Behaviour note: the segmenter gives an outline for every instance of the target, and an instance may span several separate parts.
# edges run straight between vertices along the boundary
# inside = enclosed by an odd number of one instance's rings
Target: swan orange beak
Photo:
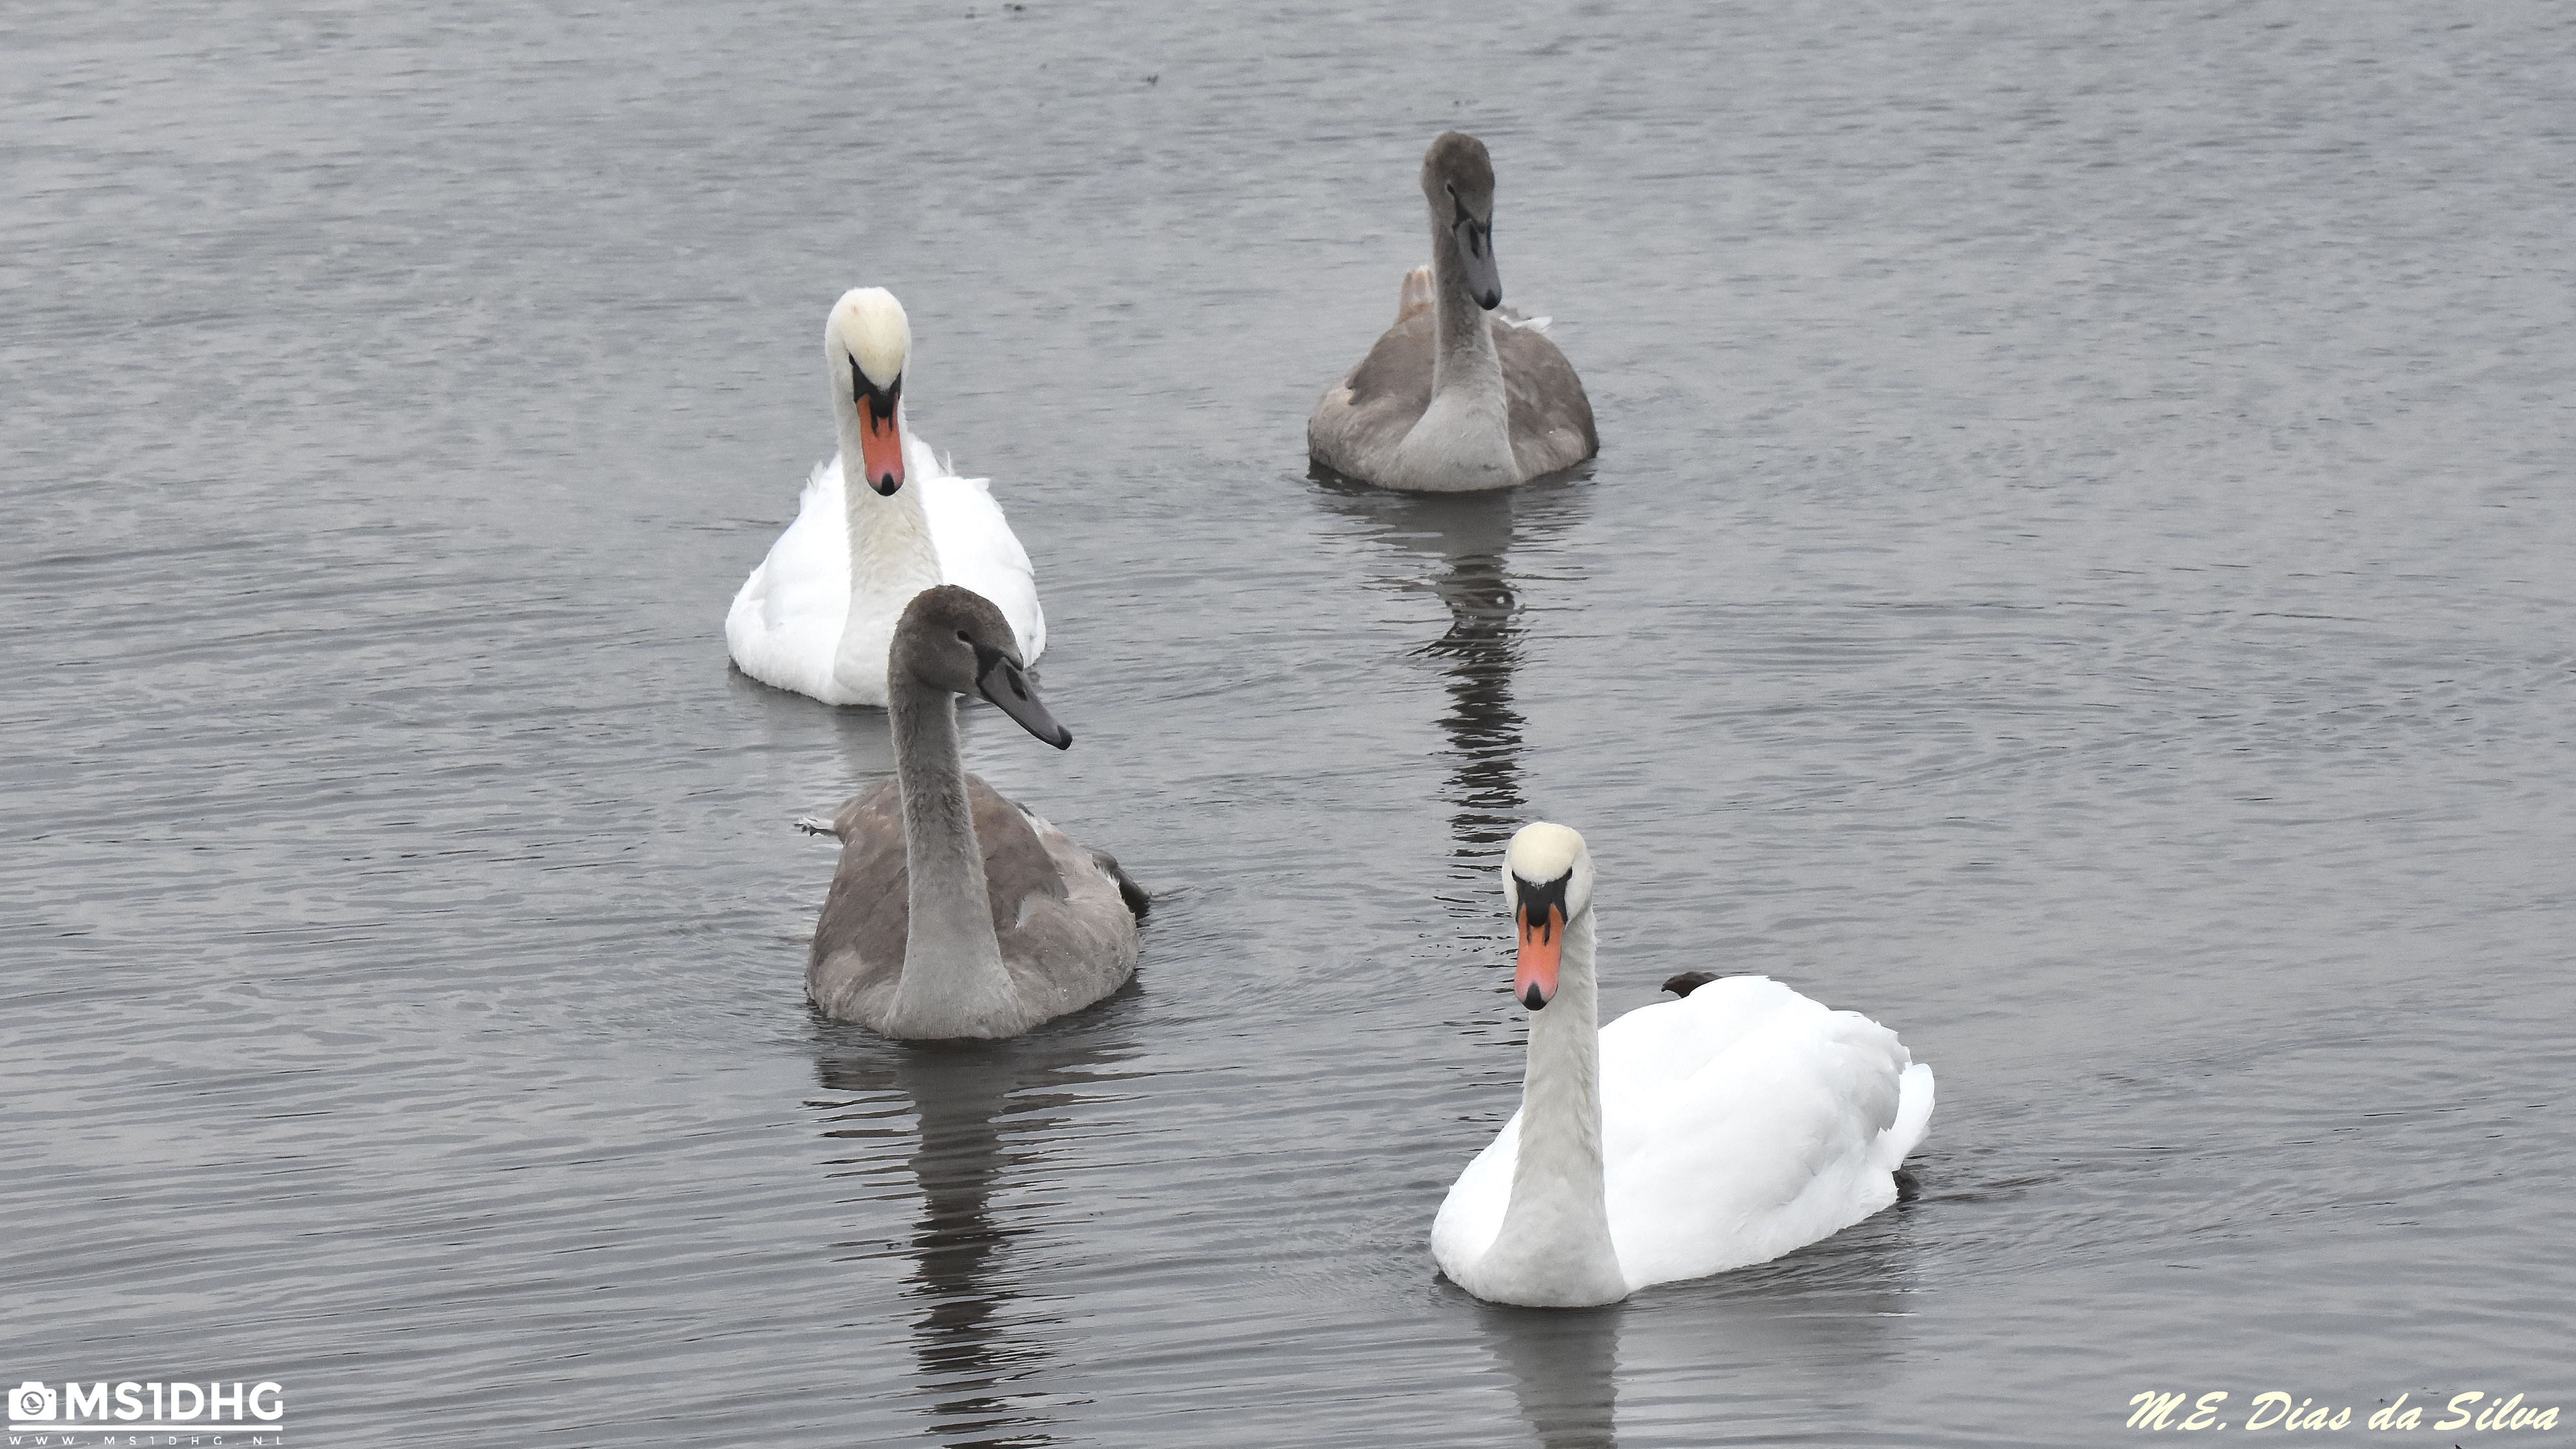
[[[1519,918],[1519,944],[1513,995],[1531,1011],[1540,1010],[1556,995],[1566,919],[1561,904],[1551,900],[1543,903],[1543,914],[1534,918],[1525,907]]]
[[[863,475],[869,486],[882,496],[891,496],[901,488],[905,477],[901,443],[893,402],[885,401],[883,414],[879,413],[880,398],[872,393],[859,399],[857,404],[862,428]]]

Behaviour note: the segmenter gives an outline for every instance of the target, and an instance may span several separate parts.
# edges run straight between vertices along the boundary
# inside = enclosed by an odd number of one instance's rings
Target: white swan
[[[1310,457],[1347,477],[1397,490],[1450,492],[1502,488],[1572,466],[1599,451],[1594,418],[1582,382],[1564,355],[1544,333],[1547,319],[1529,319],[1501,306],[1501,284],[1492,246],[1494,174],[1487,148],[1473,136],[1450,131],[1435,139],[1425,155],[1419,183],[1431,213],[1432,265],[1408,274],[1400,291],[1397,321],[1312,411],[1309,422]]]
[[[972,691],[993,703],[1034,736],[1062,750],[1072,743],[1024,675],[1007,623],[992,603],[963,588],[942,585],[916,595],[900,619],[889,668],[896,777],[847,805],[831,823],[800,822],[845,844],[809,951],[808,994],[826,1014],[903,1038],[1008,1037],[1097,1001],[1134,974],[1146,896],[1108,855],[1082,846],[961,767],[952,696]]]
[[[896,622],[915,593],[943,582],[966,586],[996,604],[1007,617],[1024,660],[1034,662],[1045,646],[1045,627],[1030,562],[983,479],[959,478],[940,465],[931,448],[911,432],[902,398],[910,345],[908,318],[892,294],[878,287],[845,292],[826,321],[826,355],[840,444],[836,458],[814,471],[803,492],[798,515],[741,587],[727,614],[726,635],[732,659],[754,679],[835,705],[886,705],[888,652]],[[856,458],[867,486],[850,489],[845,476]]]
[[[1523,1107],[1455,1182],[1432,1226],[1433,1257],[1451,1279],[1482,1299],[1537,1307],[1612,1303],[1641,1288],[1763,1262],[1851,1225],[1896,1201],[1895,1170],[1926,1134],[1935,1089],[1930,1066],[1913,1062],[1893,1032],[1851,1011],[1833,1011],[1764,976],[1723,977],[1672,1001],[1641,1007],[1596,1031],[1592,865],[1581,835],[1563,826],[1536,822],[1517,832],[1507,851],[1503,877],[1520,944],[1514,992],[1532,1011]]]

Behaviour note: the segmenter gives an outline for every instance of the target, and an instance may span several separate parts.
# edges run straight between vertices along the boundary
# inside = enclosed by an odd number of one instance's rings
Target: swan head
[[[881,496],[892,496],[904,483],[903,449],[897,415],[911,340],[907,315],[895,296],[881,287],[851,289],[836,302],[827,321],[826,350],[838,413],[845,423],[855,422],[860,441],[860,472],[868,486]],[[852,461],[845,456],[845,473]]]
[[[1436,138],[1426,153],[1420,181],[1437,230],[1443,231],[1454,246],[1469,290],[1481,308],[1491,310],[1501,303],[1501,285],[1491,243],[1494,175],[1489,153],[1480,139],[1453,130]]]
[[[1590,909],[1594,872],[1583,837],[1571,828],[1547,822],[1533,822],[1515,833],[1506,851],[1503,873],[1508,908],[1517,928],[1519,942],[1513,995],[1533,1012],[1544,1008],[1557,992],[1564,942],[1571,923]]]
[[[1072,735],[1052,717],[1029,678],[1013,632],[999,608],[981,595],[958,585],[941,585],[919,592],[907,607],[894,632],[889,661],[889,673],[902,672],[939,690],[978,695],[994,704],[1036,738],[1061,750],[1070,746]]]

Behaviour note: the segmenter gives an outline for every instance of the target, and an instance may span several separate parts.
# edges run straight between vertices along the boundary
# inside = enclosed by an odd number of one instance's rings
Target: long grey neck
[[[854,409],[843,405],[839,431],[851,580],[850,598],[835,670],[883,671],[893,622],[915,595],[942,582],[939,559],[922,505],[920,479],[912,477],[891,497],[881,497],[865,480],[860,428]],[[898,411],[898,431],[904,447],[907,475],[912,474],[913,449],[908,424]]]
[[[1604,1188],[1593,914],[1589,909],[1567,925],[1556,996],[1531,1017],[1527,1072],[1512,1187],[1504,1219],[1485,1262],[1522,1280],[1534,1297],[1514,1301],[1582,1304],[1614,1301],[1627,1291],[1609,1232]]]
[[[1435,210],[1431,220],[1436,338],[1433,391],[1435,396],[1457,387],[1502,397],[1502,377],[1499,358],[1492,336],[1490,315],[1479,306],[1470,289],[1454,226],[1443,223]]]
[[[909,913],[904,962],[888,1024],[890,1034],[903,1037],[987,1036],[1015,1028],[1018,994],[1003,964],[992,921],[986,878],[959,749],[952,694],[900,671],[891,678],[890,714],[904,814]]]

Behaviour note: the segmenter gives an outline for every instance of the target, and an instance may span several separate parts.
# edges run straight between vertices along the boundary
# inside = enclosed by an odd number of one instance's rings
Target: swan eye
[[[956,636],[959,641],[971,643],[971,637],[968,631],[961,629],[956,632]]]

